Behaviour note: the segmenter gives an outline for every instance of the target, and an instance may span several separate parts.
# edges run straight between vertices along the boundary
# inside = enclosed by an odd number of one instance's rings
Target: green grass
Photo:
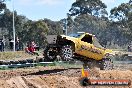
[[[81,68],[82,66],[83,65],[74,63],[64,62],[55,62],[56,67],[57,66],[61,66],[67,68]]]

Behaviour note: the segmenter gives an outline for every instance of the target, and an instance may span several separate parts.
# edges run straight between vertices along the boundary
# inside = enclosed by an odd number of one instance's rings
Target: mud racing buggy
[[[45,61],[49,62],[50,61],[61,60],[63,61],[78,60],[82,62],[83,62],[83,66],[86,67],[92,68],[92,67],[96,66],[103,70],[105,69],[110,70],[108,69],[112,69],[113,65],[113,64],[109,56],[111,55],[112,51],[113,50],[106,49],[101,46],[98,41],[96,37],[93,35],[89,33],[82,32],[78,32],[78,33],[67,35],[69,36],[63,35],[49,35],[47,36],[47,40],[48,44],[44,50],[44,53]],[[58,60],[58,55],[61,58],[59,59]]]

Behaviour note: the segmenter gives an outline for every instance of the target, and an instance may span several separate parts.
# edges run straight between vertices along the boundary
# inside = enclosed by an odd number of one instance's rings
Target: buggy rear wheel
[[[105,58],[101,61],[100,65],[100,69],[103,70],[112,70],[113,68],[113,63],[110,58]]]
[[[45,57],[44,61],[51,62],[55,61],[55,60],[57,57],[57,48],[53,47],[46,47],[46,49],[44,51],[44,57]]]

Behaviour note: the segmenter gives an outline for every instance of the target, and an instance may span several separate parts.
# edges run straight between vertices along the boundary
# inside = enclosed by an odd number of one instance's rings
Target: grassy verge
[[[57,66],[61,66],[65,68],[81,68],[82,66],[82,64],[81,63],[77,63],[73,62],[75,63],[67,62],[55,62],[56,67]]]
[[[12,52],[14,51],[10,51],[6,52],[0,52],[0,60],[13,60],[22,59],[30,57],[33,57],[33,55],[30,55],[26,53],[24,51],[20,51]]]
[[[65,68],[69,69],[67,68],[82,68],[82,65],[80,64],[75,63],[63,62],[53,62],[49,63],[37,63],[33,65],[34,64],[26,64],[18,65],[14,65],[10,66],[12,65],[6,66],[8,65],[4,66],[0,66],[0,70],[8,70],[15,69],[24,68],[37,67],[49,67],[56,66]]]

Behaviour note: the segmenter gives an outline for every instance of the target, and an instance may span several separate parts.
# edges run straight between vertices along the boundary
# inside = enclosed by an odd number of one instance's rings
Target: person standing
[[[4,50],[4,46],[3,39],[0,39],[0,51],[3,52]]]
[[[13,43],[14,42],[13,39],[9,39],[9,42],[10,50],[13,51],[13,46],[14,48]]]
[[[20,49],[20,42],[18,37],[16,38],[15,47],[16,49],[14,50],[19,51]]]

